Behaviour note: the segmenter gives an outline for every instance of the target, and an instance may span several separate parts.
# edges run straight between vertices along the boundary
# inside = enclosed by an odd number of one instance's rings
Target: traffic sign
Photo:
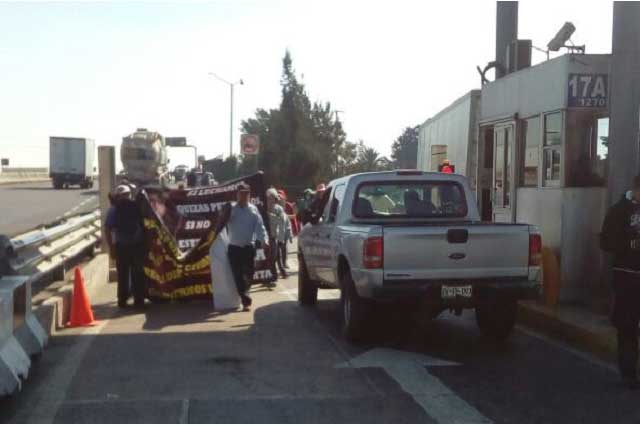
[[[244,155],[257,155],[259,152],[259,139],[258,135],[248,134],[242,134],[241,137],[241,153]]]
[[[176,147],[183,147],[187,146],[187,142],[186,137],[165,137],[165,142],[167,146]]]

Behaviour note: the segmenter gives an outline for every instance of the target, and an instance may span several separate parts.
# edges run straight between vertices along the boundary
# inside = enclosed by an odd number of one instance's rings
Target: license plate
[[[468,285],[469,286],[451,286],[443,285],[441,288],[441,297],[444,299],[453,299],[457,297],[466,298],[472,298],[472,286]]]

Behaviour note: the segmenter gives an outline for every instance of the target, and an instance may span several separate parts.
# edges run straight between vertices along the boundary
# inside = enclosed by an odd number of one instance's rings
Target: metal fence
[[[47,228],[36,230],[11,238],[0,234],[0,277],[10,275],[17,275],[30,276],[32,281],[36,281],[45,274],[57,270],[64,270],[65,265],[72,259],[84,252],[92,250],[100,240],[100,232],[101,226],[99,209],[91,213],[69,218],[61,224]]]

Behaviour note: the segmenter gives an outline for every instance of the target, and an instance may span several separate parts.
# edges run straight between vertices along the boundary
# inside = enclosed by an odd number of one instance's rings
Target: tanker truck
[[[120,153],[121,161],[125,170],[122,177],[127,179],[134,184],[143,186],[157,184],[165,185],[169,183],[169,177],[167,149],[163,136],[156,132],[150,131],[144,128],[138,128],[135,132],[123,138]]]

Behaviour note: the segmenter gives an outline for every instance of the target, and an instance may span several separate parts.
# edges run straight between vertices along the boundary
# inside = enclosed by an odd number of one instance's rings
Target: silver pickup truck
[[[309,221],[299,234],[299,267],[298,296],[300,305],[316,304],[318,288],[340,288],[344,332],[349,339],[357,341],[366,337],[376,304],[388,302],[403,304],[433,318],[448,309],[459,315],[466,308],[475,308],[477,323],[482,333],[497,339],[506,339],[516,323],[517,299],[536,298],[540,289],[542,241],[537,227],[524,224],[502,224],[481,222],[473,195],[465,177],[459,175],[403,170],[352,175],[332,181],[322,199],[307,216]]]

